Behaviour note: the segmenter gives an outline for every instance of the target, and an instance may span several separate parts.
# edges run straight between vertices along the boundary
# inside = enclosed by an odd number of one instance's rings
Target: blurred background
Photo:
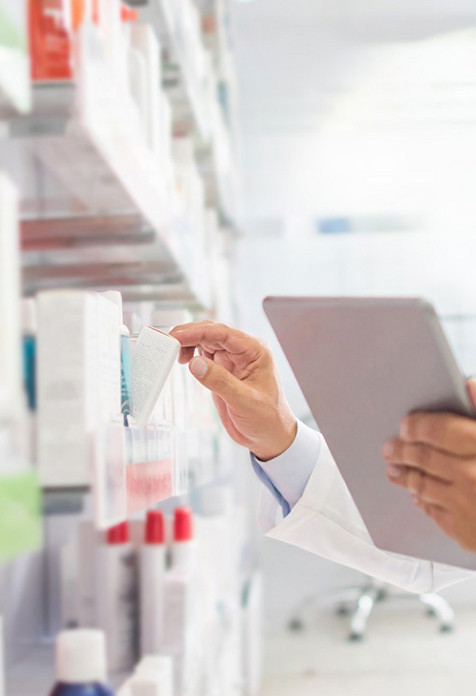
[[[98,625],[88,601],[101,604],[109,586],[96,575],[96,553],[107,553],[110,526],[128,520],[134,564],[143,551],[146,509],[159,510],[167,530],[165,570],[172,582],[174,545],[171,517],[178,505],[192,507],[201,561],[189,585],[199,587],[199,612],[171,623],[183,639],[173,655],[176,685],[135,692],[132,676],[138,665],[137,625],[105,630],[110,645],[124,629],[129,649],[127,667],[109,671],[120,696],[371,696],[473,694],[476,677],[476,578],[452,587],[435,596],[415,596],[376,584],[364,575],[263,536],[255,515],[261,487],[250,467],[248,453],[232,445],[220,427],[207,394],[175,368],[143,429],[120,406],[119,333],[132,350],[144,325],[167,330],[178,323],[208,318],[232,324],[271,343],[289,402],[298,417],[312,424],[311,413],[264,315],[261,302],[268,295],[420,296],[434,303],[464,375],[476,375],[476,3],[463,0],[0,0],[0,333],[0,631],[3,623],[4,668],[0,659],[0,696],[48,694],[54,679],[53,645],[59,629]],[[72,315],[70,289],[82,300],[93,293],[104,314]],[[73,383],[79,396],[70,403],[78,423],[65,407]],[[85,365],[67,361],[80,344]],[[137,586],[133,606],[114,617],[138,613]],[[114,291],[105,305],[99,294]]]
[[[476,297],[474,290],[476,175],[475,5],[471,2],[442,0],[409,2],[281,0],[235,2],[232,9],[240,100],[239,113],[242,177],[243,235],[238,244],[237,272],[240,318],[245,329],[270,341],[277,357],[287,393],[296,413],[305,418],[308,409],[260,307],[267,294],[312,295],[391,295],[425,296],[435,304],[464,371],[468,376],[476,372]],[[468,615],[468,635],[460,625],[454,637],[434,635],[435,626],[423,622],[421,609],[415,602],[377,607],[369,626],[366,646],[345,646],[347,619],[328,619],[337,603],[337,589],[365,582],[356,573],[273,541],[264,541],[262,549],[266,584],[266,620],[269,628],[282,628],[313,594],[321,613],[307,613],[308,630],[285,643],[277,639],[268,661],[269,694],[343,694],[444,693],[455,678],[464,693],[470,693],[473,677],[466,643],[471,642],[476,584],[469,581],[446,592],[457,608],[457,624]],[[457,640],[460,658],[452,651]]]

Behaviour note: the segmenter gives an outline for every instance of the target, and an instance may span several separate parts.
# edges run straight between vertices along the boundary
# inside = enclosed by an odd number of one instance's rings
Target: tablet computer
[[[474,418],[463,378],[432,305],[422,299],[395,298],[267,297],[263,303],[265,312],[302,390],[312,413],[327,442],[376,546],[392,552],[476,570],[476,554],[464,551],[414,505],[408,492],[391,484],[386,477],[386,465],[380,454],[382,445],[387,439],[398,436],[400,423],[405,414],[414,411],[449,411]]]

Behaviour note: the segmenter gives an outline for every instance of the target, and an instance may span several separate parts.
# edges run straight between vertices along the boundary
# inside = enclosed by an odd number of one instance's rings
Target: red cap
[[[128,522],[123,522],[107,530],[107,544],[112,545],[127,544],[129,541],[129,527]]]
[[[137,11],[123,4],[121,6],[121,19],[123,22],[132,21],[130,22],[137,21],[138,17],[138,15]]]
[[[164,516],[162,510],[150,510],[147,514],[145,532],[145,544],[165,544],[165,533]]]
[[[174,525],[174,541],[181,542],[190,541],[193,537],[193,514],[191,508],[187,507],[175,508]]]

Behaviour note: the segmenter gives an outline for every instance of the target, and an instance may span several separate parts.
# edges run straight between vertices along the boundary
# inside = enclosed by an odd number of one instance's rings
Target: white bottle
[[[59,632],[56,642],[56,683],[49,696],[70,696],[74,694],[78,696],[114,696],[113,692],[106,686],[106,672],[105,639],[103,632],[99,630],[89,629],[77,629]]]
[[[147,515],[145,529],[145,536],[144,543],[141,549],[140,570],[140,651],[142,656],[151,655],[160,651],[163,638],[164,604],[164,582],[166,566],[166,553],[164,516],[162,510],[150,510]]]
[[[166,573],[165,582],[164,639],[163,652],[174,657],[174,693],[178,696],[185,692],[191,667],[191,657],[193,653],[196,634],[194,628],[196,611],[201,598],[197,593],[198,587],[194,571],[196,566],[195,559],[196,553],[193,529],[193,518],[191,509],[184,507],[175,509],[174,524],[174,534],[172,546],[171,569]]]
[[[111,671],[125,671],[131,669],[136,659],[137,644],[137,572],[135,551],[129,540],[129,530],[128,523],[124,522],[108,530],[106,537],[106,543],[101,545],[98,552],[97,573],[97,587],[99,591],[96,604],[98,625],[106,633],[108,649],[108,661]]]

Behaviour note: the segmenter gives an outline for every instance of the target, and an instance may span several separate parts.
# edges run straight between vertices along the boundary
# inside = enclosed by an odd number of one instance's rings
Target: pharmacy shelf
[[[164,84],[174,105],[176,126],[196,132],[200,139],[206,143],[210,140],[210,130],[206,99],[203,81],[192,57],[188,52],[185,38],[184,29],[180,21],[180,4],[173,0],[152,0],[143,6],[139,0],[137,4],[141,21],[149,22],[154,27],[161,42],[166,60],[164,68]]]
[[[0,41],[0,119],[6,119],[16,114],[26,112],[30,109],[31,100],[29,74],[29,57],[27,51],[27,41],[25,32],[26,22],[26,7],[25,3],[10,0],[9,2],[2,2],[0,8],[0,25],[2,29]]]
[[[190,276],[190,252],[186,246],[174,244],[176,228],[185,229],[187,225],[177,194],[164,175],[159,162],[145,144],[135,105],[117,88],[101,53],[101,44],[93,27],[84,26],[79,34],[80,58],[75,83],[63,81],[36,83],[33,90],[33,108],[30,114],[13,117],[10,122],[11,138],[6,139],[0,153],[0,165],[9,170],[21,191],[21,225],[25,292],[30,295],[42,289],[66,287],[124,288],[126,297],[142,295],[140,288],[152,289],[157,299],[169,299],[169,287],[172,300],[204,308],[208,306],[209,292],[202,292],[202,284]],[[187,239],[193,239],[193,231],[189,222]]]
[[[166,186],[161,169],[142,139],[132,102],[114,94],[101,96],[92,93],[91,83],[95,78],[89,74],[92,68],[85,59],[83,73],[78,76],[78,84],[61,82],[35,84],[33,91],[33,107],[31,113],[11,120],[11,137],[2,149],[2,164],[10,169],[22,193],[21,215],[24,220],[34,220],[72,216],[141,215],[155,230],[161,230],[169,218],[166,195]]]

